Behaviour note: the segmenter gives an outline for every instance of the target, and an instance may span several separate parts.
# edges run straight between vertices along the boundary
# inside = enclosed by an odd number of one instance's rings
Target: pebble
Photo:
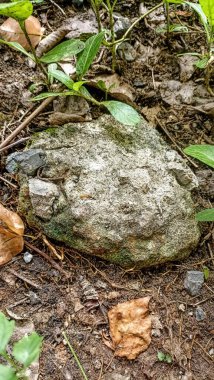
[[[214,356],[214,348],[211,348],[209,351],[209,355],[212,356]]]
[[[128,42],[124,42],[120,44],[118,48],[118,53],[121,59],[125,59],[127,62],[131,62],[135,60],[137,55],[137,53],[133,46],[129,43]]]
[[[198,306],[195,311],[195,316],[197,321],[201,321],[205,319],[206,318],[206,314],[202,308]]]
[[[31,262],[33,258],[33,254],[29,253],[31,252],[26,251],[25,253],[24,251],[23,258],[23,259],[25,262],[27,264]]]
[[[41,300],[39,296],[34,292],[33,291],[29,291],[29,298],[31,305],[35,305],[41,302]]]
[[[105,376],[105,380],[129,380],[131,379],[130,375],[125,375],[125,376],[118,373],[113,373],[111,374],[109,376],[109,374]]]
[[[186,308],[184,304],[180,304],[178,307],[179,310],[183,312],[187,309]]]
[[[129,18],[123,16],[118,14],[116,15],[115,13],[114,17],[116,20],[114,26],[114,31],[116,35],[117,38],[119,38],[123,37],[124,33],[128,30],[131,25]]]
[[[198,295],[201,289],[204,282],[204,273],[199,271],[188,271],[185,278],[184,283],[184,287],[190,295],[194,296]]]

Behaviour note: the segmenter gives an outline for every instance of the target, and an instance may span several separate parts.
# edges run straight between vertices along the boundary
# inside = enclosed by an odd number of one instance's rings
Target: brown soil
[[[213,305],[214,291],[212,287],[214,280],[213,238],[214,234],[213,224],[201,224],[202,234],[200,245],[190,258],[178,263],[172,263],[161,267],[139,271],[127,271],[98,259],[85,256],[55,242],[51,242],[58,252],[65,255],[64,261],[60,266],[71,275],[69,279],[37,253],[33,251],[34,257],[30,264],[25,263],[21,254],[0,269],[0,309],[5,312],[9,310],[24,319],[30,319],[34,322],[36,331],[44,337],[44,342],[40,362],[39,380],[81,380],[82,376],[62,336],[62,332],[65,331],[80,360],[89,380],[109,380],[112,373],[123,375],[123,379],[138,380],[209,380],[213,379],[214,362],[214,310]],[[135,88],[137,108],[148,120],[152,120],[166,141],[176,149],[182,149],[190,144],[213,143],[213,120],[210,116],[196,111],[185,105],[171,106],[165,103],[155,83],[167,80],[179,80],[179,68],[177,57],[179,47],[197,51],[204,42],[200,34],[181,34],[173,35],[167,44],[166,36],[157,34],[151,26],[142,23],[131,36],[132,46],[137,42],[160,49],[158,56],[154,55],[144,64],[119,62],[119,73]],[[104,337],[109,338],[109,329],[107,313],[112,306],[123,301],[147,296],[151,296],[150,311],[159,321],[160,325],[154,328],[151,344],[148,349],[133,361],[116,358],[111,350],[104,344]],[[28,101],[30,84],[40,81],[38,72],[29,68],[24,56],[0,45],[0,56],[1,74],[0,91],[1,95],[0,110],[1,139],[3,140],[19,123],[20,118],[32,106]],[[18,191],[18,179],[5,171],[4,167],[7,154],[25,148],[23,143],[1,154],[0,200],[7,207],[16,211]],[[209,168],[197,162],[197,168],[189,163],[193,170],[198,174],[201,186],[194,196],[197,209],[209,207],[214,198],[212,173]],[[65,18],[78,11],[66,2],[55,1],[63,8],[66,16],[52,4],[36,6],[37,14],[41,21],[46,19],[46,34],[51,32],[50,28],[57,29]],[[184,278],[188,270],[203,270],[204,266],[209,268],[210,274],[199,295],[192,298],[184,289]],[[51,111],[51,107],[38,116],[15,140],[30,136],[36,130],[40,130],[47,126],[47,112]],[[48,247],[43,241],[40,231],[26,230],[26,240],[45,253],[50,254]],[[136,17],[138,11],[139,1],[126,1],[118,1],[120,11],[131,17]],[[160,362],[157,357],[158,351],[169,353],[173,359],[171,364]],[[201,322],[196,321],[195,312],[197,306],[202,307],[207,317]],[[192,80],[196,83],[203,83],[203,71],[196,71]],[[181,16],[182,22],[196,22],[189,15],[189,19]],[[158,106],[157,119],[151,118]],[[91,113],[96,117],[97,110]],[[30,249],[26,246],[25,251]]]

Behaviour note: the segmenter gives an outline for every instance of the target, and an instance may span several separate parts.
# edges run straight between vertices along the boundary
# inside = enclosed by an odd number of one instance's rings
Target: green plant
[[[210,145],[190,145],[190,146],[184,149],[185,154],[187,154],[197,159],[211,167],[214,168],[214,146]],[[196,214],[196,219],[199,221],[214,221],[214,208],[204,210]]]
[[[196,62],[196,66],[201,69],[205,69],[205,78],[206,86],[213,97],[214,93],[210,87],[210,78],[213,71],[214,55],[214,0],[199,0],[199,4],[186,1],[185,3],[189,6],[194,9],[194,11],[198,14],[205,31],[207,44],[207,50],[205,54],[193,53],[188,54],[199,56],[199,60]]]
[[[13,42],[7,42],[1,39],[0,42],[9,45],[29,57],[37,63],[45,76],[47,85],[49,90],[49,85],[53,82],[53,78],[64,84],[69,90],[64,92],[48,92],[41,94],[33,99],[37,101],[52,96],[68,96],[70,95],[82,97],[94,104],[98,106],[104,107],[119,121],[124,124],[131,125],[137,124],[140,120],[138,113],[130,106],[118,101],[105,100],[100,102],[93,98],[83,84],[88,83],[84,78],[87,72],[99,50],[105,36],[105,32],[102,31],[96,35],[91,36],[85,43],[83,41],[76,39],[71,39],[60,44],[41,57],[37,57],[34,49],[31,44],[25,28],[25,20],[32,14],[33,10],[32,2],[29,0],[20,0],[15,2],[0,5],[0,14],[10,16],[16,19],[19,23],[29,43],[32,53],[27,52],[20,44]],[[76,81],[73,80],[61,70],[53,69],[51,64],[48,70],[44,69],[44,64],[49,64],[56,63],[65,58],[73,55],[77,56],[76,73]],[[111,7],[112,13],[116,2],[116,0]],[[96,0],[93,5],[98,7],[98,1]],[[107,1],[107,2],[110,7],[110,1]]]
[[[26,375],[26,370],[32,363],[38,359],[41,351],[42,339],[38,334],[34,332],[30,336],[25,336],[13,345],[12,354],[8,354],[7,350],[7,346],[13,333],[15,326],[15,322],[7,319],[4,314],[0,312],[0,355],[7,363],[7,365],[0,364],[0,379],[9,380],[27,380],[28,378]]]
[[[74,349],[69,341],[67,336],[65,332],[62,333],[65,340],[75,360],[79,368],[84,380],[88,380],[88,378],[82,365]]]
[[[172,362],[172,358],[170,354],[166,353],[166,354],[161,351],[158,351],[157,356],[159,361],[169,363],[167,364],[171,364]]]

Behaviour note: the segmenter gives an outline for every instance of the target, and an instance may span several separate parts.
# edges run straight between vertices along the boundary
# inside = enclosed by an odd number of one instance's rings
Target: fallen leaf
[[[44,38],[39,44],[36,50],[36,54],[39,58],[44,54],[56,46],[65,36],[68,33],[69,29],[68,27],[62,27],[54,31]]]
[[[104,91],[106,87],[107,93],[108,93],[114,98],[125,102],[131,105],[135,104],[133,103],[135,98],[134,93],[135,92],[133,88],[128,84],[123,81],[121,77],[117,74],[107,75],[103,74],[95,77],[88,84],[94,87],[99,88]]]
[[[144,297],[119,304],[112,308],[108,313],[110,328],[110,330],[114,348],[115,348],[115,355],[121,357],[126,357],[129,359],[135,359],[139,354],[147,349],[151,341],[151,319],[148,308],[150,297]]]
[[[8,18],[0,27],[0,35],[5,41],[10,42],[16,42],[20,44],[23,48],[27,50],[31,50],[30,46],[18,22],[14,19],[12,18]],[[25,26],[32,45],[34,47],[36,47],[41,39],[43,34],[43,28],[41,28],[41,25],[38,19],[32,16],[30,16],[25,22]]]
[[[4,264],[11,260],[12,258],[23,250],[24,241],[23,238],[24,229],[24,225],[20,217],[16,213],[11,211],[7,209],[0,203],[0,265]]]

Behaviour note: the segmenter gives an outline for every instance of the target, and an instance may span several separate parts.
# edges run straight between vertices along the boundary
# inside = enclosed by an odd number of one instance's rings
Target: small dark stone
[[[44,165],[45,163],[44,159],[45,153],[40,149],[32,149],[22,152],[15,152],[8,156],[6,163],[6,170],[10,173],[16,173],[21,170],[24,174],[31,175],[35,175],[38,168]]]
[[[202,308],[198,306],[195,311],[195,316],[197,321],[201,321],[205,319],[206,318],[206,314]]]
[[[186,277],[184,281],[184,287],[190,295],[195,296],[199,294],[200,289],[201,289],[204,282],[204,276],[203,272],[197,271],[188,271],[186,275]]]

